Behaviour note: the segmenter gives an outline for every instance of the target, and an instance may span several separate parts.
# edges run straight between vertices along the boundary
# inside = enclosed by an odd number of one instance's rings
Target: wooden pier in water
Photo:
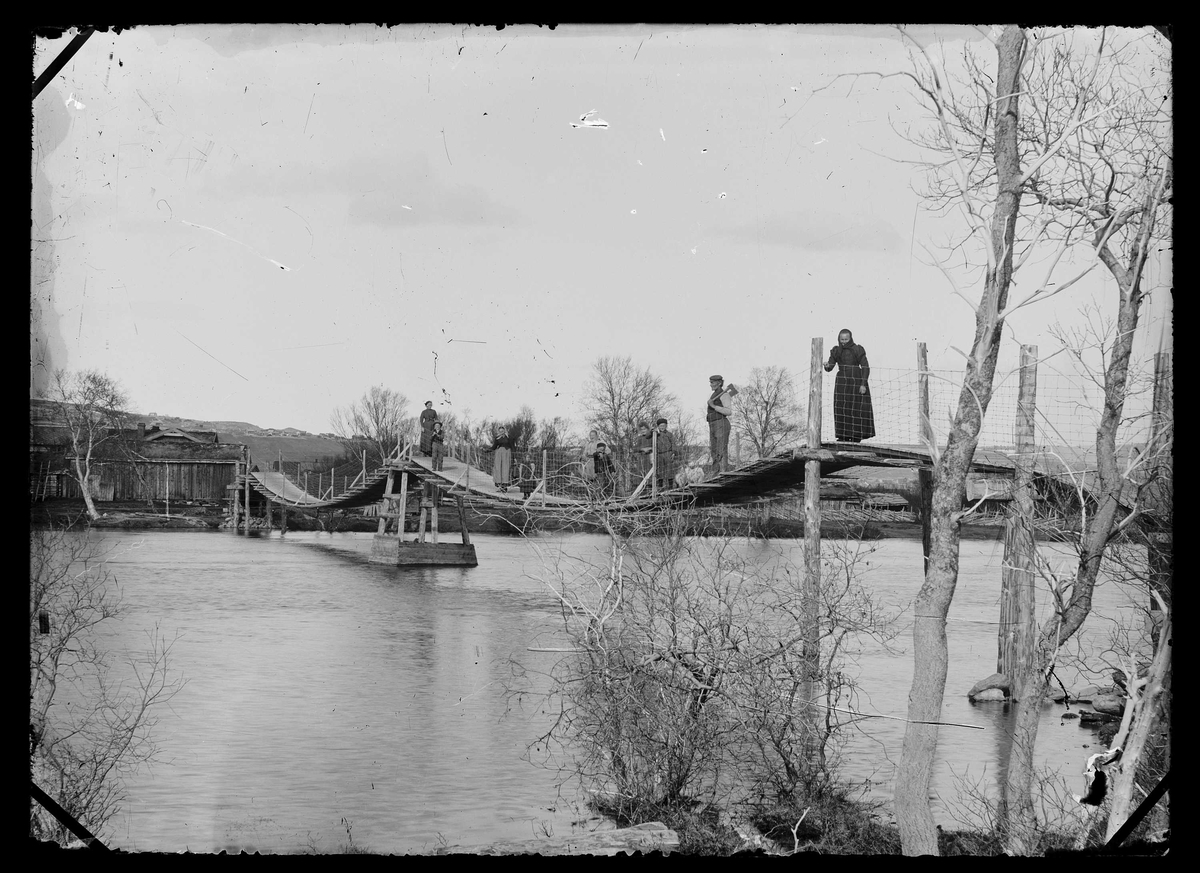
[[[443,486],[434,481],[422,479],[405,469],[389,469],[379,517],[379,527],[373,539],[369,562],[399,566],[477,566],[475,547],[470,542],[462,494],[454,495],[461,529],[461,543],[439,542],[439,505],[442,499]],[[414,497],[418,514],[414,539],[406,539],[406,522],[410,515],[410,498]],[[395,528],[393,533],[388,532],[389,525]],[[394,489],[399,478],[399,491]]]

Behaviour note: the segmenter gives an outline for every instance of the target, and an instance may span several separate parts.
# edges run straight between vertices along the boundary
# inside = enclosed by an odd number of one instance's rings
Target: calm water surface
[[[535,674],[556,656],[528,651],[561,644],[557,610],[546,592],[541,551],[602,558],[608,540],[592,535],[524,539],[478,535],[478,568],[395,569],[368,564],[371,535],[300,533],[242,536],[226,532],[93,533],[115,550],[110,561],[130,609],[108,643],[116,649],[145,650],[145,632],[157,625],[169,638],[178,634],[171,665],[188,680],[154,730],[163,761],[129,779],[129,801],[113,828],[112,843],[128,850],[298,852],[311,845],[330,851],[349,840],[382,852],[428,851],[443,843],[464,845],[569,832],[586,815],[573,788],[559,789],[556,774],[524,761],[525,747],[550,725],[550,715],[530,696],[520,704],[505,695],[514,659]],[[1008,714],[1003,703],[968,704],[965,690],[995,669],[1001,544],[966,542],[949,627],[950,665],[943,719],[983,729],[942,728],[934,787],[938,822],[953,827],[960,779],[993,781],[1008,731]],[[893,656],[873,646],[859,655],[862,712],[903,717],[912,671],[908,612]],[[844,776],[874,780],[874,796],[887,799],[903,736],[903,722],[873,717],[847,746]],[[921,584],[920,542],[887,539],[862,558],[867,582],[884,600],[907,607]],[[1037,755],[1078,789],[1093,733],[1061,718],[1062,706],[1049,706],[1043,719]],[[740,541],[738,550],[766,561],[801,560],[798,543]],[[1109,615],[1131,613],[1121,592],[1110,584],[1099,589],[1094,609]],[[1085,645],[1106,641],[1110,626],[1096,623]],[[1068,685],[1084,681],[1063,670]]]

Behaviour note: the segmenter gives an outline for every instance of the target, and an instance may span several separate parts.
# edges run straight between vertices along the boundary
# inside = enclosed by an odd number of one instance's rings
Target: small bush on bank
[[[834,854],[900,854],[901,847],[898,829],[881,818],[881,803],[851,798],[845,788],[830,787],[813,793],[802,800],[797,798],[776,805],[757,814],[753,821],[758,830],[786,851],[803,851]]]

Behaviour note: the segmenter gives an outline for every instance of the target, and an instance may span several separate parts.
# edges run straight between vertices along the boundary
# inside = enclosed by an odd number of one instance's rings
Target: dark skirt
[[[834,387],[834,412],[836,439],[839,442],[857,442],[875,437],[872,400],[869,385],[865,394],[860,392],[860,387],[866,384],[861,376],[861,367],[857,365],[840,365]]]

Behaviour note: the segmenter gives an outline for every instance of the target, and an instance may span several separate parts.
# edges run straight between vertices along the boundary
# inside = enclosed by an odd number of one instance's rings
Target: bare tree
[[[788,824],[835,791],[840,739],[856,719],[852,657],[867,638],[888,647],[895,617],[864,586],[855,568],[862,553],[853,546],[835,550],[822,567],[817,693],[824,716],[815,724],[803,715],[810,702],[798,689],[808,670],[804,640],[795,628],[805,573],[785,560],[743,557],[729,537],[689,537],[690,519],[675,509],[624,516],[601,508],[595,513],[610,537],[610,547],[602,563],[542,557],[548,590],[561,608],[568,655],[552,669],[550,694],[561,713],[554,727],[530,748],[567,756],[566,769],[593,791],[593,805],[629,824],[675,817],[701,799],[726,806],[723,814],[743,823],[742,832],[754,839],[756,813],[794,814]],[[728,802],[731,781],[744,801]]]
[[[544,449],[554,449],[580,442],[572,430],[572,424],[570,420],[561,416],[556,416],[551,419],[543,419],[539,428],[539,442]]]
[[[926,789],[937,729],[932,725],[944,693],[944,620],[956,573],[957,535],[947,538],[947,524],[957,525],[960,481],[954,468],[974,450],[975,425],[986,411],[1002,320],[1017,310],[1065,291],[1100,264],[1116,279],[1119,295],[1116,338],[1107,352],[1104,379],[1105,401],[1097,431],[1097,507],[1082,538],[1078,571],[1049,623],[1042,627],[1031,663],[1024,665],[1012,758],[1007,773],[1005,826],[1008,851],[1024,854],[1033,848],[1032,756],[1040,707],[1059,648],[1075,634],[1087,616],[1104,549],[1116,531],[1132,520],[1117,512],[1127,473],[1117,461],[1116,441],[1126,399],[1133,340],[1143,297],[1144,263],[1158,240],[1171,193],[1170,90],[1166,82],[1153,82],[1152,69],[1170,70],[1164,53],[1146,63],[1144,48],[1155,39],[1147,32],[1116,46],[1107,31],[1047,31],[1029,34],[1008,27],[998,39],[998,76],[993,78],[981,56],[968,49],[964,58],[965,79],[947,83],[918,48],[925,70],[910,76],[938,124],[912,141],[938,152],[942,159],[926,164],[926,200],[935,205],[964,209],[969,237],[979,235],[984,225],[982,202],[993,201],[983,300],[976,308],[977,328],[955,425],[935,469],[933,545],[924,586],[916,604],[915,655],[917,665],[897,792],[897,810],[907,854],[937,851]],[[1046,267],[1043,277],[1018,300],[1007,301],[1011,272],[1040,256]],[[1055,275],[1058,266],[1078,263],[1074,248],[1083,252],[1081,269],[1064,282]],[[967,245],[953,247],[970,264]]]
[[[89,517],[93,519],[100,517],[94,502],[90,483],[93,462],[101,445],[109,441],[118,439],[126,424],[127,396],[117,381],[99,371],[91,370],[73,373],[61,369],[54,372],[50,399],[56,403],[56,411],[70,438],[74,478],[80,485]]]
[[[377,452],[381,461],[395,450],[399,436],[411,432],[415,419],[408,415],[408,398],[403,394],[380,385],[373,386],[358,400],[345,407],[335,408],[330,420],[335,433],[346,439],[365,438],[373,450]]]
[[[758,459],[772,457],[781,450],[797,444],[803,435],[804,410],[797,401],[793,380],[785,368],[777,366],[752,368],[746,382],[741,385],[734,413],[734,427],[749,441]]]
[[[156,750],[151,734],[158,710],[183,686],[183,679],[170,675],[170,644],[156,630],[149,635],[147,652],[129,663],[132,681],[113,678],[111,658],[100,643],[100,628],[123,613],[120,591],[107,566],[108,556],[79,531],[58,529],[30,531],[30,768],[33,781],[94,834],[99,835],[124,802],[121,777],[154,758]],[[31,806],[30,836],[67,843],[71,832],[39,806]]]
[[[527,405],[523,405],[516,416],[502,423],[506,426],[515,451],[527,452],[531,445],[535,443],[537,427],[536,416],[533,409]]]
[[[677,404],[674,396],[665,390],[662,379],[647,368],[639,369],[629,357],[606,357],[599,358],[594,364],[592,376],[584,386],[583,405],[588,428],[595,428],[609,445],[630,446],[639,421],[650,422],[666,411],[674,411]]]
[[[941,108],[951,132],[935,143],[949,158],[952,141],[978,144],[966,177],[969,191],[1005,187],[1001,148],[1015,148],[1018,172],[1009,174],[1014,192],[1025,195],[1019,238],[1023,249],[1018,264],[1047,251],[1045,276],[1018,300],[1000,309],[1003,316],[1066,290],[1099,265],[1117,282],[1116,329],[1110,341],[1101,344],[1104,400],[1096,431],[1096,478],[1088,496],[1097,509],[1085,517],[1076,572],[1065,589],[1061,580],[1049,580],[1060,596],[1051,619],[1040,629],[1031,658],[1014,684],[1022,689],[1004,795],[1007,850],[1018,855],[1033,851],[1038,830],[1033,804],[1033,754],[1040,710],[1059,650],[1077,633],[1090,611],[1093,591],[1107,547],[1117,532],[1134,522],[1138,511],[1123,513],[1120,504],[1136,469],[1119,461],[1118,442],[1131,385],[1132,350],[1141,307],[1147,295],[1144,277],[1146,261],[1168,235],[1172,186],[1170,57],[1162,41],[1147,29],[1131,36],[1104,30],[1073,31],[1049,30],[1030,34],[1023,44],[1019,90],[1025,103],[1016,126],[1016,141],[1006,145],[987,123],[1003,109],[1003,86],[994,83],[972,52],[966,53],[966,79]],[[955,192],[948,162],[929,174],[932,197],[948,203]],[[1058,264],[1083,262],[1068,281],[1052,281]],[[1143,464],[1162,447],[1148,445]]]
[[[929,447],[935,455],[929,551],[924,582],[914,602],[914,676],[909,698],[908,718],[896,782],[895,801],[904,854],[939,854],[929,794],[948,666],[946,619],[957,581],[962,504],[966,479],[992,393],[993,381],[1014,265],[1015,232],[1021,199],[1021,171],[1017,146],[1022,65],[1026,54],[1026,36],[1019,27],[1007,26],[996,41],[997,61],[991,152],[994,174],[986,196],[973,185],[971,169],[979,154],[964,153],[950,121],[944,79],[920,47],[916,71],[906,74],[937,121],[936,131],[949,155],[947,164],[956,196],[970,227],[971,237],[986,258],[983,288],[978,303],[954,286],[975,311],[976,327],[953,425],[943,448]],[[990,220],[984,198],[991,198]]]

